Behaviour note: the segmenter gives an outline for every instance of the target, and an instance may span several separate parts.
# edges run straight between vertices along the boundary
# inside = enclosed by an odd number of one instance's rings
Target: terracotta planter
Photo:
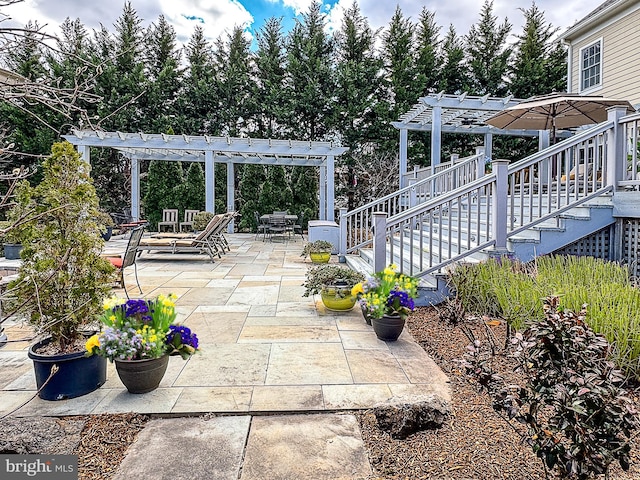
[[[63,400],[78,397],[89,393],[95,390],[106,382],[106,358],[95,355],[85,357],[85,350],[68,354],[54,355],[43,355],[36,353],[39,347],[50,342],[50,339],[46,339],[31,346],[27,356],[33,360],[37,388],[40,389],[45,383],[49,377],[53,366],[57,364],[58,370],[39,393],[39,397],[45,400]]]
[[[350,293],[353,286],[345,284],[346,285],[332,285],[324,287],[320,292],[323,303],[327,309],[337,311],[346,311],[352,309],[358,298]]]
[[[330,259],[331,255],[331,252],[310,252],[309,255],[311,259],[312,263],[317,264],[328,263]]]
[[[378,338],[385,341],[396,341],[402,332],[404,327],[405,321],[400,315],[385,315],[381,318],[372,318],[371,322],[374,330]]]
[[[138,360],[114,360],[116,370],[120,379],[130,393],[135,394],[147,393],[157,389],[167,369],[169,358],[168,354],[158,358]]]

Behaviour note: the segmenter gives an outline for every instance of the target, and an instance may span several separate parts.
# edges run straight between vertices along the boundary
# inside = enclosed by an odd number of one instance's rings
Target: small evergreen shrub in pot
[[[212,212],[203,211],[194,215],[193,222],[193,227],[194,231],[198,232],[203,231],[214,216]]]
[[[310,242],[305,245],[301,254],[301,256],[305,258],[308,256],[310,257],[313,263],[319,264],[324,263],[328,263],[330,259],[333,246],[331,242],[323,240],[315,240],[317,241]]]

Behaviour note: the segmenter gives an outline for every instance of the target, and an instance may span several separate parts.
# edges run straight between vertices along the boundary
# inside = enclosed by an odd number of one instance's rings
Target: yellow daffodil
[[[363,294],[364,293],[363,284],[361,283],[356,283],[358,284],[354,285],[351,291],[351,295],[356,296],[359,294]]]

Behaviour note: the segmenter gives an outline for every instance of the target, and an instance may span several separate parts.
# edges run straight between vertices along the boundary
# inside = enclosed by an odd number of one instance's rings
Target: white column
[[[130,158],[131,166],[131,214],[134,221],[140,220],[140,181],[139,160],[135,155]]]
[[[326,187],[326,219],[330,221],[335,221],[335,215],[334,210],[335,206],[334,179],[334,156],[330,154],[327,158],[327,163],[326,174],[327,178]]]
[[[399,158],[400,166],[399,165],[400,181],[400,190],[406,186],[405,174],[407,173],[408,161],[408,128],[400,128]]]
[[[320,168],[319,181],[319,220],[326,220],[326,187],[327,169],[325,165],[323,165],[318,168]]]
[[[608,116],[608,120],[614,122],[613,128],[607,132],[608,137],[607,142],[607,148],[606,171],[605,181],[607,186],[611,186],[615,189],[619,180],[623,180],[626,173],[626,168],[627,158],[625,150],[625,126],[619,123],[619,119],[626,115],[626,108],[622,106],[615,106],[607,109]]]
[[[493,135],[490,133],[485,133],[484,136],[484,146],[485,162],[488,158],[490,162],[493,158],[492,153],[493,139]]]
[[[235,211],[235,170],[233,161],[227,164],[227,212],[231,212]],[[228,233],[234,233],[234,219],[228,224],[227,229]]]
[[[373,212],[373,236],[374,272],[382,271],[387,266],[386,251],[386,227],[387,213],[383,212]]]
[[[209,212],[215,213],[215,186],[214,151],[205,151],[205,210]]]
[[[508,198],[508,169],[509,161],[501,159],[492,161],[492,172],[496,174],[496,178],[495,189],[492,193],[492,220],[491,224],[492,228],[492,236],[495,241],[494,250],[499,251],[506,251],[507,247],[507,233],[508,207],[507,202]]]
[[[432,176],[435,172],[435,166],[441,163],[440,161],[441,155],[441,135],[442,121],[441,119],[442,107],[436,106],[432,108],[432,119],[431,142],[431,170]]]
[[[78,144],[77,149],[81,157],[85,162],[90,164],[90,147],[88,146],[83,145],[79,145]]]
[[[547,159],[549,160],[539,163],[539,171],[537,174],[542,184],[547,185],[549,184],[550,175],[549,174],[549,168],[551,159]],[[538,137],[538,145],[539,151],[549,148],[550,144],[550,134],[549,130],[540,130]]]
[[[345,217],[349,209],[342,207],[339,212],[340,217],[339,220],[339,230],[340,234],[339,247],[339,253],[338,253],[340,257],[344,257],[346,255],[347,247],[347,221]]]

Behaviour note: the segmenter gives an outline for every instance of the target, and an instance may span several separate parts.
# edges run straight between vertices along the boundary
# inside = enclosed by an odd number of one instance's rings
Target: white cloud
[[[308,11],[310,6],[313,2],[313,0],[282,0],[282,4],[286,7],[293,9],[296,15]]]
[[[180,41],[187,42],[196,25],[203,26],[205,35],[214,39],[224,32],[230,32],[234,26],[239,26],[244,29],[253,23],[254,17],[236,0],[160,0],[160,9],[164,14],[169,23],[173,26]]]

